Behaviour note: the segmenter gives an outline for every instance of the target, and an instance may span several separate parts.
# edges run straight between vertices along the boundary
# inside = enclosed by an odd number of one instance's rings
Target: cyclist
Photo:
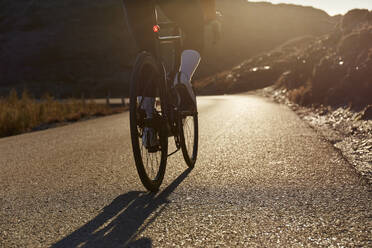
[[[215,0],[123,0],[125,12],[130,30],[140,50],[144,50],[154,54],[155,50],[155,45],[153,32],[153,28],[156,23],[154,12],[155,5],[159,6],[165,15],[179,26],[185,34],[181,56],[181,61],[179,71],[174,80],[174,86],[178,93],[180,107],[187,110],[193,110],[196,106],[196,97],[191,84],[193,76],[200,62],[204,44],[204,29],[205,25],[211,23],[213,28],[215,40],[219,38],[219,25],[216,19],[216,13]],[[154,150],[158,147],[158,142],[156,132],[151,128],[145,128],[143,138],[143,143],[149,151]],[[155,98],[151,97],[145,97],[141,107],[146,111],[146,118],[153,118]]]

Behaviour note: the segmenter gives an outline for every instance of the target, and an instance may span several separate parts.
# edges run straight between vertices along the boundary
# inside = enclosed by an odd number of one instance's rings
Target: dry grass
[[[18,97],[16,91],[12,90],[7,98],[0,98],[0,137],[4,137],[18,134],[30,131],[42,125],[64,122],[70,122],[77,121],[83,118],[94,116],[103,116],[121,112],[124,111],[124,108],[112,108],[106,105],[97,104],[92,101],[86,102],[81,100],[71,99],[63,101],[57,101],[47,94],[40,100],[33,99],[28,93],[27,91],[24,91],[21,97]]]

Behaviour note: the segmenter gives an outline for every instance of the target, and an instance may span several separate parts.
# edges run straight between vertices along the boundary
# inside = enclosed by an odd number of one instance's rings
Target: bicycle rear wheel
[[[186,112],[180,112],[179,115],[178,122],[180,139],[180,143],[184,159],[186,163],[190,168],[194,167],[197,159],[198,149],[198,116],[197,111],[191,114]]]
[[[155,60],[150,54],[143,52],[138,55],[136,60],[131,79],[130,100],[130,125],[133,153],[137,170],[142,183],[147,190],[154,192],[158,190],[163,180],[166,167],[168,151],[168,138],[166,126],[164,95],[164,88],[159,70]],[[146,128],[153,128],[155,134],[159,142],[158,147],[154,150],[147,149],[143,139],[144,133]],[[154,97],[155,102],[153,112],[153,118],[150,119],[146,118],[146,113],[143,107],[143,102],[146,97]]]

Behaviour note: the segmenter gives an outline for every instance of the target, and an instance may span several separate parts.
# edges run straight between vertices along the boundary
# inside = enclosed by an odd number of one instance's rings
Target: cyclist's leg
[[[189,106],[182,106],[186,108],[192,107],[192,105],[196,106],[196,98],[191,83],[192,78],[201,60],[201,55],[204,45],[204,18],[202,10],[199,0],[158,0],[158,3],[167,17],[168,17],[179,25],[185,34],[185,38],[181,56],[180,71],[175,80],[175,84],[184,103]]]
[[[152,0],[123,0],[124,7],[128,28],[138,47],[139,51],[146,51],[155,54],[155,39],[152,28],[156,23],[154,11],[155,9],[155,2]],[[146,112],[146,118],[150,119],[154,117],[155,91],[155,87],[149,81],[149,85],[146,85],[144,92],[141,92],[142,96],[138,97],[138,101],[142,102],[141,107]],[[144,130],[142,140],[146,148],[151,149],[158,146],[158,141],[156,133],[154,129],[145,127]]]
[[[155,0],[123,0],[123,4],[125,16],[127,23],[128,29],[133,38],[136,43],[137,47],[139,51],[146,51],[154,55],[156,47],[155,38],[152,28],[156,24],[155,9]],[[156,96],[151,88],[156,88],[152,85],[149,87],[147,86],[144,94],[147,96]]]
[[[154,11],[155,7],[155,0],[123,0],[124,10],[129,30],[137,45],[137,46],[140,51],[147,51],[154,54],[155,50],[155,38],[152,29],[156,22]]]
[[[203,50],[204,44],[204,16],[202,8],[199,0],[157,0],[158,5],[161,7],[165,15],[170,19],[178,24],[181,28],[185,34],[185,38],[183,46],[183,50],[194,50],[201,54]]]
[[[178,23],[185,34],[185,39],[183,45],[183,52],[182,52],[180,69],[181,73],[181,77],[187,77],[180,81],[186,80],[191,82],[194,74],[200,62],[204,46],[204,18],[203,14],[202,9],[198,0],[178,0],[180,5],[178,12],[182,12],[184,15],[177,15],[172,18]]]

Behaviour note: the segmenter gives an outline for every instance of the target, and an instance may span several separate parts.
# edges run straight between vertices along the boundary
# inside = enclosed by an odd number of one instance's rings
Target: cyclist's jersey
[[[141,50],[154,51],[154,45],[153,36],[151,33],[152,27],[154,24],[154,11],[155,5],[159,6],[167,17],[178,24],[185,33],[185,39],[183,43],[183,49],[190,49],[195,50],[201,53],[204,46],[204,23],[208,22],[214,19],[216,14],[215,5],[215,0],[123,0],[130,29],[138,45]]]

